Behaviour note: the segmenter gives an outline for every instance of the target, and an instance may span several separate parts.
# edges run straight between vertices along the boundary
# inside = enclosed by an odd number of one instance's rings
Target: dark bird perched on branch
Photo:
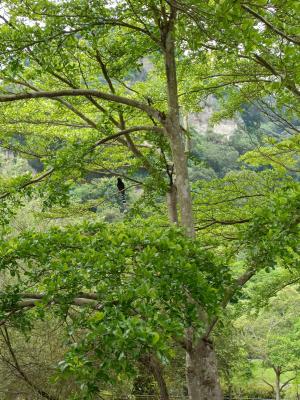
[[[121,178],[117,178],[117,187],[121,197],[123,210],[124,212],[126,205],[125,190],[125,186]]]

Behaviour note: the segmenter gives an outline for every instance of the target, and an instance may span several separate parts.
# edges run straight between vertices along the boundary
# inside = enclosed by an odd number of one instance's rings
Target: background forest
[[[0,372],[0,399],[31,400],[149,398],[164,400],[187,397],[191,400],[300,399],[299,176],[299,85],[300,3],[292,0],[219,1],[177,0],[96,0],[7,0],[0,4]],[[117,187],[118,177],[125,184],[124,192]]]

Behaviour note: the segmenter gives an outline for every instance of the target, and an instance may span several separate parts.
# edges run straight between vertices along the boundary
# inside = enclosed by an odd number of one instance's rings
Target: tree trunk
[[[160,400],[169,400],[169,395],[166,383],[164,379],[163,373],[163,369],[159,362],[152,356],[151,355],[150,362],[150,367],[153,375],[158,385],[160,394]]]
[[[176,11],[172,10],[172,15],[166,29],[161,32],[163,41],[165,68],[167,80],[168,102],[168,114],[165,126],[166,132],[169,138],[176,175],[176,184],[178,195],[181,224],[189,237],[194,237],[195,232],[193,219],[191,194],[189,181],[187,160],[185,152],[184,134],[180,122],[180,117],[178,97],[175,52],[174,33],[173,29],[176,16]],[[171,19],[173,15],[173,20]]]
[[[275,375],[275,399],[277,400],[281,400],[280,380],[281,372],[281,371],[279,367],[274,367]]]
[[[165,69],[166,73],[168,98],[168,113],[166,117],[164,126],[169,140],[175,169],[176,179],[175,183],[177,188],[180,217],[180,224],[185,230],[187,236],[193,238],[195,235],[195,231],[192,207],[192,201],[188,171],[187,156],[185,150],[184,132],[180,124],[180,111],[178,97],[178,90],[176,68],[175,45],[175,34],[176,8],[170,5],[170,12],[168,20],[161,27],[161,42],[164,54]],[[219,382],[216,357],[212,344],[206,340],[199,340],[196,346],[191,346],[186,356],[186,371],[187,383],[190,400],[222,400],[223,396]]]
[[[142,363],[153,376],[158,386],[159,390],[160,396],[159,395],[160,400],[169,400],[169,395],[166,383],[164,377],[163,372],[163,368],[159,362],[153,354],[149,354],[141,359]]]
[[[218,377],[218,373],[216,356],[211,342],[201,339],[193,348],[188,350],[186,356],[186,375],[189,398],[191,400],[223,400],[223,396]]]
[[[169,190],[167,194],[167,202],[168,208],[169,220],[173,223],[178,223],[177,203],[177,189],[175,185],[173,184],[172,184],[169,189]]]
[[[191,195],[188,172],[187,161],[186,156],[184,151],[185,149],[184,142],[181,134],[181,130],[178,126],[178,131],[170,129],[169,134],[172,135],[171,147],[176,176],[176,184],[178,196],[181,224],[184,228],[188,237],[194,237],[195,233],[192,209],[192,202]]]

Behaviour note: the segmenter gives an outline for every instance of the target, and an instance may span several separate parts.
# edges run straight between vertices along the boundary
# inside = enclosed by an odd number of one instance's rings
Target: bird
[[[126,205],[125,188],[125,187],[124,183],[121,178],[117,178],[117,187],[121,197],[123,209],[124,212]]]

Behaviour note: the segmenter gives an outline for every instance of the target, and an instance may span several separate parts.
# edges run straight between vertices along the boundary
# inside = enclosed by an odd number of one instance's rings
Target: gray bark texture
[[[159,390],[159,399],[162,400],[169,400],[169,395],[168,390],[165,379],[164,378],[163,368],[159,361],[158,360],[153,354],[150,354],[140,359],[142,360],[140,361],[153,376],[158,386]]]
[[[160,364],[155,357],[151,357],[150,362],[150,368],[155,379],[158,385],[160,394],[160,400],[169,400],[169,395],[166,383],[164,379],[163,372],[163,370]]]
[[[281,372],[279,368],[274,368],[275,373],[276,377],[275,380],[275,396],[276,400],[281,400],[281,395],[280,384],[280,380]]]
[[[175,168],[176,178],[176,185],[177,189],[179,206],[180,214],[180,221],[183,228],[185,229],[187,236],[194,237],[195,233],[192,209],[192,202],[191,195],[188,172],[186,154],[185,156],[184,148],[185,148],[183,139],[180,133],[181,131],[179,126],[177,132],[170,129],[170,135],[172,135],[171,145],[173,160]]]
[[[200,340],[197,345],[187,351],[186,358],[186,375],[189,398],[191,400],[223,400],[223,396],[218,377],[218,373],[216,355],[211,342],[204,340]]]
[[[166,133],[169,139],[175,169],[178,200],[178,208],[180,216],[180,224],[185,230],[187,236],[191,238],[195,237],[195,231],[192,207],[192,201],[188,171],[187,155],[186,154],[184,132],[180,122],[180,110],[178,98],[178,89],[176,69],[175,26],[177,9],[171,5],[168,21],[161,25],[161,42],[164,55],[165,69],[167,81],[168,101],[168,112],[163,124]],[[212,344],[206,340],[198,340],[197,346],[191,345],[186,354],[186,374],[189,396],[190,400],[224,400],[219,382],[216,356]],[[174,222],[175,214],[173,209],[171,221]],[[169,207],[169,215],[171,211]]]
[[[180,117],[178,97],[175,53],[174,32],[172,29],[174,20],[168,24],[167,30],[162,32],[164,44],[164,50],[165,68],[167,80],[168,96],[168,116],[165,122],[165,127],[168,138],[169,137],[173,160],[175,168],[176,178],[176,184],[178,196],[181,224],[189,237],[193,237],[195,233],[192,209],[192,202],[188,172],[187,157],[186,159],[184,136],[183,130],[180,124]]]
[[[167,202],[168,208],[169,220],[173,223],[178,223],[177,201],[177,189],[175,185],[173,184],[172,184],[169,189],[169,190],[167,194]]]

